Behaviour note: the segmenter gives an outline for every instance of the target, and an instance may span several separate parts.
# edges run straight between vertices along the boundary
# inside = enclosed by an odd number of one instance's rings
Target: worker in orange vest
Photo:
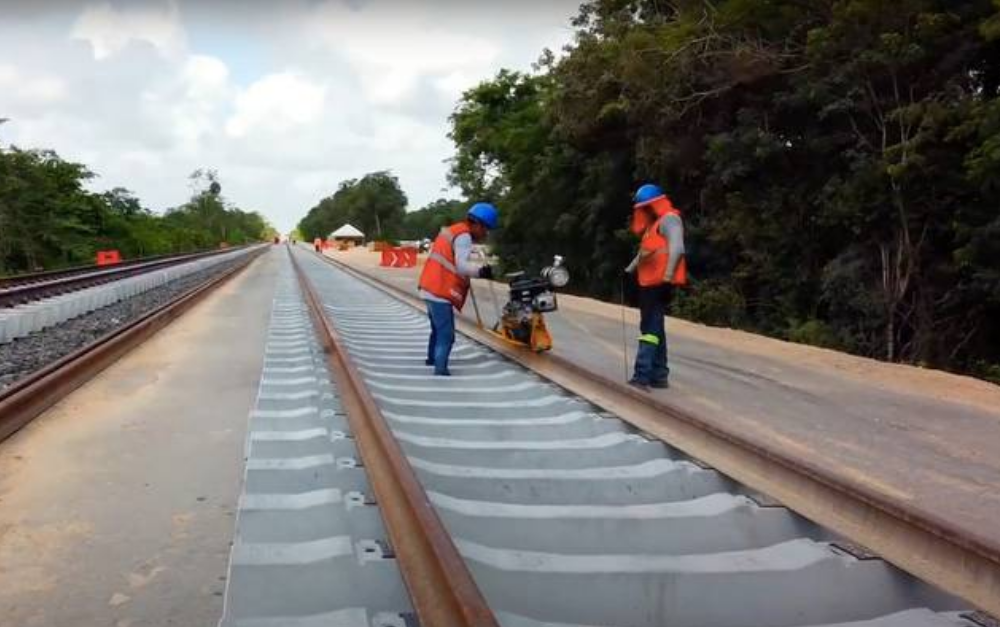
[[[635,273],[639,288],[640,328],[639,344],[630,385],[646,391],[650,388],[668,388],[669,372],[665,331],[665,317],[674,287],[686,284],[687,280],[683,227],[680,212],[674,207],[661,188],[652,184],[644,184],[635,192],[631,229],[641,240],[639,252],[624,271],[629,274]]]
[[[464,220],[442,229],[432,245],[419,281],[420,295],[425,301],[431,328],[425,365],[433,366],[435,375],[450,376],[448,363],[455,336],[454,309],[462,310],[470,287],[470,277],[492,278],[492,268],[488,265],[481,265],[470,262],[473,242],[485,241],[489,231],[497,228],[499,221],[499,212],[492,204],[481,202],[470,207]]]

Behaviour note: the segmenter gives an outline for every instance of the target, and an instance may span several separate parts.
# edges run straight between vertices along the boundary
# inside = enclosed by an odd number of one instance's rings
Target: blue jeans
[[[451,304],[425,300],[431,328],[427,354],[427,362],[434,365],[434,372],[438,375],[449,375],[448,363],[455,336],[455,329],[454,312]]]
[[[667,362],[667,343],[665,333],[665,317],[673,286],[666,284],[664,285],[639,288],[640,332],[639,345],[635,361],[633,379],[645,384],[664,382],[668,379],[669,369]]]

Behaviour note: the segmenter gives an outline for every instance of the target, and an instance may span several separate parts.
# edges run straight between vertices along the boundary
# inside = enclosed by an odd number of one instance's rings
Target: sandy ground
[[[784,341],[729,328],[712,327],[676,318],[669,318],[670,341],[696,340],[733,353],[767,358],[798,367],[809,368],[824,376],[846,379],[854,382],[895,392],[968,405],[993,413],[1000,419],[1000,387],[985,381],[942,371],[882,362],[837,351]],[[600,316],[620,325],[624,308],[617,305],[587,298],[563,294],[558,297],[562,314],[577,313]],[[377,269],[403,277],[415,285],[416,270],[398,269],[385,270],[379,267],[380,256],[360,247],[350,251],[326,253],[332,257],[364,268]],[[476,280],[483,316],[493,314],[488,281]],[[639,317],[637,308],[625,307],[625,323],[637,328]],[[494,288],[502,301],[506,288],[504,284],[495,281]],[[621,352],[620,340],[616,345],[616,351]],[[419,264],[423,263],[425,256],[421,254]],[[629,338],[635,334],[629,329]]]
[[[1000,545],[1000,437],[1000,387],[974,379],[932,370],[896,365],[735,331],[670,319],[668,325],[672,388],[651,392],[659,399],[760,444],[808,459],[833,475],[857,484],[862,484],[892,499],[947,516],[958,526]],[[610,379],[623,381],[635,353],[637,311],[627,309],[624,330],[619,306],[578,297],[560,296],[560,311],[545,317],[556,344],[552,352]],[[378,267],[379,256],[362,250],[330,255],[413,293],[419,269],[392,269]],[[482,316],[489,325],[495,319],[490,285],[477,279],[475,287]],[[506,286],[495,285],[496,296],[503,302]],[[474,320],[471,305],[461,315]]]
[[[241,474],[248,412],[256,393],[277,266],[273,255],[266,255],[160,333],[0,445],[0,626],[107,626],[214,625],[220,617]]]

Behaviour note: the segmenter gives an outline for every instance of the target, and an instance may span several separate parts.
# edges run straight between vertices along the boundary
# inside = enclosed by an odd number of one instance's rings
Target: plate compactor
[[[507,342],[523,347],[527,347],[536,352],[546,351],[552,349],[552,339],[546,327],[543,314],[557,310],[556,289],[564,287],[569,281],[569,273],[563,264],[563,258],[555,255],[553,264],[544,268],[538,276],[528,276],[524,271],[505,274],[509,287],[509,299],[500,311],[497,304],[495,291],[493,292],[494,306],[498,313],[498,319],[491,331]]]

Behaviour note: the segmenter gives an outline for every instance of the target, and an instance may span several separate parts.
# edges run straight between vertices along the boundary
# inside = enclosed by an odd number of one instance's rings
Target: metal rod
[[[477,322],[479,328],[484,328],[477,301],[471,277],[469,280],[469,291],[475,314]]]
[[[493,302],[495,314],[495,319],[494,330],[498,329],[501,323],[502,317],[500,306],[497,297],[494,282],[490,279],[489,284]]]
[[[628,381],[628,363],[629,359],[628,354],[627,331],[626,321],[625,300],[625,278],[623,274],[620,283],[620,300],[621,322],[621,333],[623,349],[623,380]]]

